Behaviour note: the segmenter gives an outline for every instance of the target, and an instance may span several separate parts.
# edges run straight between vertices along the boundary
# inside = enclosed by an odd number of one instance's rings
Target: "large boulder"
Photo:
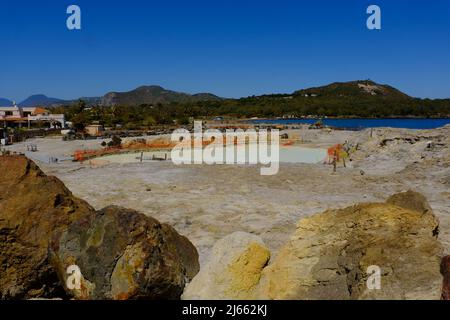
[[[48,297],[64,295],[64,291],[48,259],[48,249],[51,238],[64,230],[72,223],[82,217],[91,215],[95,211],[85,202],[73,196],[63,183],[56,178],[47,176],[32,162],[21,156],[0,156],[0,299],[21,299],[41,297]]]
[[[259,282],[263,268],[267,265],[270,257],[270,252],[265,246],[262,240],[257,236],[241,232],[236,232],[218,241],[214,246],[209,260],[199,273],[186,288],[182,298],[186,300],[225,299],[229,300],[234,299],[250,299],[254,298],[254,291]]]
[[[437,239],[438,221],[430,211],[413,211],[396,205],[384,203],[373,203],[356,205],[342,210],[332,210],[301,220],[292,238],[281,250],[272,264],[263,271],[259,295],[264,298],[277,299],[439,299],[441,295],[442,279],[439,269],[443,249]],[[376,283],[376,271],[380,271],[380,287],[367,285]]]
[[[47,176],[31,161],[22,156],[0,156],[0,299],[67,298],[92,299],[179,299],[186,282],[196,275],[199,269],[198,254],[194,246],[184,237],[180,235],[171,227],[137,212],[117,207],[109,207],[97,212],[85,202],[73,196],[63,183],[56,178]],[[81,285],[80,290],[67,287],[68,268],[75,266],[81,270]]]
[[[441,268],[441,272],[444,277],[443,283],[442,296],[442,300],[450,300],[450,256],[447,256],[442,259]]]
[[[274,259],[268,264],[270,253],[256,236],[238,233],[224,238],[215,245],[207,264],[185,289],[182,299],[378,299],[437,299],[441,298],[442,278],[440,271],[441,256],[443,251],[438,239],[438,223],[423,195],[409,192],[391,197],[388,203],[376,203],[360,204],[338,210],[331,210],[300,220],[296,230],[290,241],[279,251]],[[442,272],[448,276],[448,263],[443,263]],[[448,280],[444,284],[444,293],[448,287]]]
[[[112,206],[104,209],[89,217],[80,220],[71,225],[51,246],[52,259],[62,283],[66,283],[70,275],[66,270],[73,265],[77,266],[81,272],[81,286],[77,288],[66,288],[67,294],[79,299],[179,299],[185,285],[199,270],[198,254],[195,248],[188,239],[180,235],[171,227],[135,211]]]

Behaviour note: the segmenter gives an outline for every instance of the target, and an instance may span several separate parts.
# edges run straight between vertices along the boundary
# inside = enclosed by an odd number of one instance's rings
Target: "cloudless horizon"
[[[238,0],[184,0],[148,1],[64,0],[18,1],[5,0],[0,3],[0,33],[1,49],[0,97],[20,102],[35,93],[62,99],[74,99],[84,96],[101,96],[111,91],[128,91],[142,85],[159,85],[167,89],[190,93],[209,92],[220,96],[233,98],[270,93],[290,93],[298,89],[345,81],[369,79],[377,82],[391,85],[412,96],[426,98],[450,98],[450,0],[419,1],[397,0],[296,1]],[[66,8],[72,4],[80,5],[82,15],[82,30],[69,31],[66,26]],[[368,30],[366,8],[372,4],[380,5],[382,14],[382,30]]]

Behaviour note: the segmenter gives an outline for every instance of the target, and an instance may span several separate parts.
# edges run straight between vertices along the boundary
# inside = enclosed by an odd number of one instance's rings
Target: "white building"
[[[0,126],[3,121],[3,127],[7,127],[9,125],[18,125],[20,128],[23,124],[27,124],[29,128],[33,122],[43,122],[49,124],[50,128],[54,128],[60,126],[63,128],[66,126],[64,114],[50,114],[46,109],[39,107],[20,107],[14,104],[13,106],[5,107],[0,107]]]

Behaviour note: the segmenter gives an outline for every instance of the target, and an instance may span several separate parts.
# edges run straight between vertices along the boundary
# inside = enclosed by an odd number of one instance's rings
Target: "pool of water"
[[[295,146],[280,146],[279,151],[279,159],[281,163],[319,163],[324,161],[327,156],[327,150],[319,148],[310,148]],[[132,153],[110,155],[97,158],[98,162],[111,163],[140,163],[142,157],[142,162],[147,162],[163,160],[171,161],[171,155],[170,151],[156,152]],[[248,163],[249,158],[247,153],[246,160]]]
[[[113,163],[132,163],[147,162],[165,160],[170,161],[170,152],[162,152],[152,151],[150,152],[143,152],[127,153],[111,155],[103,156],[96,159],[102,162]]]
[[[322,162],[326,159],[327,155],[327,150],[319,148],[309,148],[293,146],[288,147],[280,147],[280,163],[318,163]]]

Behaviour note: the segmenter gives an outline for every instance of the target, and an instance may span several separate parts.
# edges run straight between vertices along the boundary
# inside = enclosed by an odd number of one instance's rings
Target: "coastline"
[[[423,130],[430,129],[436,129],[450,124],[450,118],[414,118],[410,117],[396,118],[363,118],[359,117],[353,118],[349,117],[344,118],[332,117],[321,118],[317,117],[313,117],[309,118],[263,118],[242,120],[241,122],[256,125],[315,125],[320,123],[320,125],[337,129],[360,130],[374,128],[390,128]]]

